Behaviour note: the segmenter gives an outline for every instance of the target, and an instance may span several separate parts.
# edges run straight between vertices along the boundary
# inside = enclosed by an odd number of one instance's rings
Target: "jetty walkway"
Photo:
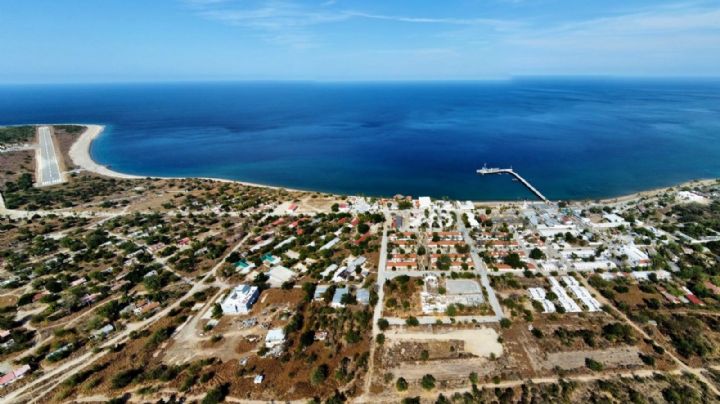
[[[548,200],[542,193],[519,174],[511,168],[507,169],[497,168],[488,168],[484,167],[477,170],[477,174],[483,175],[490,174],[510,174],[516,178],[526,187],[541,200],[544,202],[548,202]]]

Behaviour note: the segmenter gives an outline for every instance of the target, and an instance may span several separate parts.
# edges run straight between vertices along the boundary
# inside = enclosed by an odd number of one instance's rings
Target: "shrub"
[[[596,361],[589,357],[585,359],[585,365],[591,370],[598,372],[603,370],[603,365],[599,362]]]
[[[408,389],[408,382],[403,378],[401,377],[397,379],[396,384],[396,389],[399,391],[404,391]]]
[[[319,366],[312,372],[311,377],[311,384],[316,385],[323,383],[327,378],[329,373],[329,369],[327,365],[324,364]]]
[[[434,388],[435,388],[435,384],[436,380],[431,374],[427,374],[422,377],[421,384],[422,388],[426,390],[430,390]]]
[[[390,325],[389,323],[386,319],[382,318],[378,319],[377,323],[380,330],[384,331],[388,329]]]

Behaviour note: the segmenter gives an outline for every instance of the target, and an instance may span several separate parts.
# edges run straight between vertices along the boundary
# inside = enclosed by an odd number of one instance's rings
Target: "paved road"
[[[481,277],[481,283],[487,292],[488,298],[488,302],[495,313],[497,321],[505,317],[501,306],[490,283],[487,269],[483,261],[476,252],[476,245],[470,236],[462,220],[462,211],[456,211],[457,218],[458,230],[462,233],[465,243],[469,246],[471,250],[470,254],[474,264],[475,270]]]
[[[37,181],[38,186],[46,186],[58,184],[63,182],[63,178],[61,172],[57,155],[55,149],[51,131],[49,126],[42,126],[38,128],[39,141],[38,156],[37,160],[39,177]]]

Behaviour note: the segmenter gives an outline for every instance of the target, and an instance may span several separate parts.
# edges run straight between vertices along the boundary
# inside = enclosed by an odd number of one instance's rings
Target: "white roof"
[[[282,283],[290,281],[295,278],[295,272],[285,267],[281,266],[274,266],[267,274],[269,277],[270,284],[274,286],[280,286]]]
[[[268,332],[265,339],[266,342],[271,342],[284,341],[285,337],[284,329],[280,328],[276,328],[268,331]]]

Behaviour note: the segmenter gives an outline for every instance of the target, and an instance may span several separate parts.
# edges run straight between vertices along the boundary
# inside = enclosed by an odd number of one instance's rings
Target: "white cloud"
[[[559,71],[564,67],[581,66],[589,71],[602,70],[603,66],[621,66],[623,61],[639,68],[645,63],[649,69],[661,70],[664,59],[680,58],[688,67],[693,59],[712,63],[713,59],[720,63],[720,46],[720,5],[713,3],[675,3],[626,11],[609,10],[593,18],[560,21],[526,15],[523,19],[510,12],[511,18],[487,18],[469,15],[462,17],[431,16],[378,13],[345,9],[334,0],[325,1],[319,0],[313,5],[294,3],[283,0],[183,0],[194,12],[206,18],[245,28],[258,37],[269,42],[294,48],[317,47],[334,40],[330,37],[321,37],[317,26],[342,23],[352,20],[374,20],[400,24],[434,25],[437,29],[414,32],[415,38],[426,36],[432,44],[408,49],[424,56],[429,63],[435,54],[439,64],[449,54],[435,51],[441,49],[450,50],[470,64],[474,60],[486,63],[490,60],[499,66],[504,64],[508,70],[550,66]],[[402,49],[402,43],[380,43],[378,49],[396,46]]]

